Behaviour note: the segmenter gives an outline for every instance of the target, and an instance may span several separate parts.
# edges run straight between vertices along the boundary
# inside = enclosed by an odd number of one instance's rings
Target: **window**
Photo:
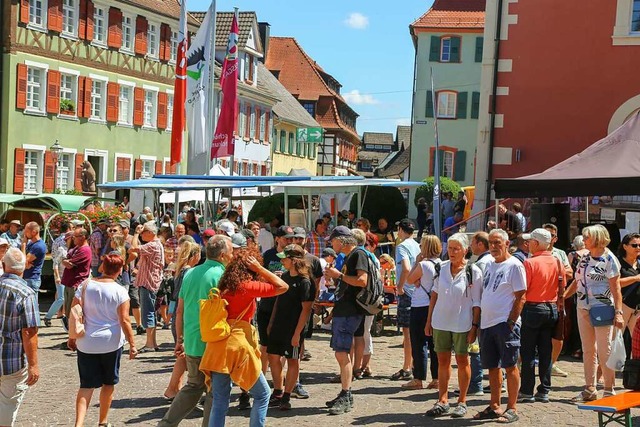
[[[245,104],[241,101],[239,106],[238,123],[238,135],[243,138],[245,134],[244,130],[245,130],[246,117],[245,112]]]
[[[170,44],[171,42],[170,57],[170,62],[175,62],[177,58],[178,38],[178,32],[176,31],[171,31],[171,39]]]
[[[259,138],[262,141],[266,140],[265,139],[265,129],[266,115],[265,111],[262,111],[260,117],[260,126],[259,133],[260,131]]]
[[[105,44],[107,40],[106,11],[105,7],[95,6],[94,13],[94,34],[93,41],[99,44]]]
[[[133,29],[134,25],[133,17],[129,15],[123,15],[122,28],[122,42],[121,49],[131,53],[133,49]]]
[[[448,178],[453,179],[453,172],[454,153],[450,151],[444,151],[443,154],[444,154],[443,159],[443,170],[441,176],[447,177]]]
[[[78,4],[77,5],[78,0],[63,0],[62,6],[63,16],[63,23],[62,34],[73,36],[76,36],[77,32],[77,11],[76,11]]]
[[[142,165],[141,178],[150,178],[154,175],[155,171],[155,160],[149,159],[142,159]]]
[[[445,37],[441,39],[441,44],[440,61],[443,62],[449,62],[451,59],[451,38],[449,37]]]
[[[249,54],[245,54],[244,69],[244,80],[247,81],[253,81],[254,71],[254,61],[253,56]]]
[[[36,151],[28,150],[25,153],[24,178],[24,192],[38,192],[39,183],[38,170],[42,168],[39,167],[40,159],[40,152]]]
[[[28,66],[27,77],[27,110],[45,113],[45,84],[44,82],[46,70],[36,67]]]
[[[250,127],[249,138],[253,139],[254,137],[255,139],[255,124],[256,120],[255,113],[256,112],[254,108],[252,108],[251,111],[250,120],[250,124],[249,122]]]
[[[170,131],[172,128],[173,115],[174,103],[174,97],[173,93],[168,93],[167,96],[167,124],[166,131]]]
[[[631,28],[631,32],[640,32],[640,0],[634,0],[633,3],[632,17]]]
[[[58,159],[58,164],[56,170],[56,188],[62,191],[65,191],[72,188],[69,186],[70,178],[70,171],[73,170],[72,165],[72,154],[68,153],[60,153]]]
[[[315,103],[313,102],[303,102],[302,104],[305,109],[311,116],[315,118]]]
[[[105,119],[106,92],[105,88],[106,84],[104,81],[93,79],[92,83],[91,100],[91,113],[90,118],[93,119],[104,121]]]
[[[144,95],[144,119],[143,126],[145,127],[156,128],[156,119],[157,97],[157,92],[150,90],[145,90]]]
[[[77,105],[77,76],[68,74],[61,73],[60,90],[60,110],[68,112],[64,114],[67,114],[75,116],[77,111],[76,107]]]
[[[454,92],[439,92],[437,100],[437,118],[456,118],[456,108],[457,94]]]
[[[120,83],[119,104],[118,114],[119,114],[118,120],[118,124],[132,125],[133,119],[133,100],[132,102],[133,87]]]
[[[360,164],[360,170],[363,171],[371,171],[373,170],[371,161],[361,161]]]
[[[29,23],[34,26],[44,28],[46,25],[45,16],[46,18],[47,5],[46,0],[29,0]]]
[[[288,153],[290,154],[294,154],[295,150],[295,140],[294,133],[290,132],[292,133],[289,133],[289,148]]]
[[[158,25],[154,23],[149,22],[148,26],[147,43],[147,55],[152,58],[158,58],[159,51],[158,42]]]
[[[280,152],[284,153],[286,152],[287,144],[287,133],[283,130],[281,130],[280,133]]]

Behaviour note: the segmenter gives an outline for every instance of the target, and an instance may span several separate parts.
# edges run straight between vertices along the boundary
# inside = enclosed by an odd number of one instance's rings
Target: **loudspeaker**
[[[558,229],[558,239],[554,246],[565,251],[569,250],[571,245],[570,234],[570,205],[567,203],[542,203],[540,204],[532,204],[530,212],[530,221],[531,225],[530,229],[540,228],[543,224],[550,223],[555,225]]]
[[[619,226],[615,223],[593,223],[587,224],[583,223],[579,223],[578,228],[579,226],[579,232],[582,233],[582,230],[587,226],[598,224],[602,225],[606,228],[609,233],[610,239],[610,243],[607,247],[616,255],[621,241],[620,232]]]

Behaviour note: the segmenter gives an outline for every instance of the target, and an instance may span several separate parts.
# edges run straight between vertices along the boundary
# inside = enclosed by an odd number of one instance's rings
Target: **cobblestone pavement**
[[[313,356],[310,362],[302,362],[301,378],[312,398],[306,400],[292,400],[293,410],[285,414],[270,408],[267,424],[271,426],[292,425],[292,421],[299,426],[316,426],[327,423],[336,426],[358,425],[377,426],[406,426],[429,425],[456,426],[479,425],[469,418],[488,404],[488,396],[469,398],[469,417],[459,420],[446,418],[426,419],[422,414],[432,406],[437,395],[436,391],[402,391],[399,383],[386,379],[401,366],[401,338],[392,334],[374,338],[375,352],[372,365],[376,377],[354,382],[355,407],[349,414],[328,417],[324,402],[337,394],[340,386],[329,383],[338,366],[329,347],[329,335],[321,331],[308,341],[308,348]],[[41,378],[37,385],[28,391],[19,413],[17,426],[73,426],[75,394],[79,383],[74,352],[57,349],[66,338],[59,321],[54,321],[54,326],[40,330],[40,354]],[[121,383],[117,386],[109,421],[115,425],[134,425],[147,426],[156,425],[169,406],[162,397],[173,365],[171,335],[168,330],[158,331],[158,337],[163,351],[155,354],[143,354],[131,362],[123,356],[121,370]],[[582,377],[581,363],[563,360],[560,366],[571,374],[568,378],[553,378],[552,401],[548,404],[538,403],[519,406],[521,421],[516,425],[525,426],[561,425],[566,426],[597,426],[597,414],[579,410],[567,400],[579,391]],[[236,404],[232,401],[227,426],[248,426],[248,412],[241,412],[234,408]],[[96,425],[98,414],[96,392],[85,425]],[[181,426],[201,426],[201,414],[196,411]],[[456,387],[455,370],[451,382],[451,391]],[[234,387],[232,399],[236,399],[239,390]],[[634,421],[634,426],[640,426],[640,416]],[[144,338],[139,336],[136,341],[142,346]]]

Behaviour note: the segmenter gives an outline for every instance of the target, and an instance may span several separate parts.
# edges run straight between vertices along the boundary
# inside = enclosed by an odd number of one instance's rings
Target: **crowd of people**
[[[140,354],[160,351],[156,328],[172,329],[175,363],[163,395],[171,404],[157,426],[176,426],[196,408],[203,411],[202,426],[224,426],[233,383],[240,387],[238,408],[250,410],[250,426],[263,426],[269,407],[287,412],[296,406],[291,399],[308,399],[310,391],[300,382],[300,363],[313,358],[304,343],[318,327],[331,327],[330,346],[336,358],[336,397],[326,402],[329,415],[349,413],[355,401],[351,382],[372,376],[373,341],[371,335],[376,316],[364,311],[356,299],[361,290],[371,285],[372,277],[383,277],[387,304],[395,304],[397,325],[402,334],[402,363],[391,377],[408,390],[438,389],[438,397],[425,416],[467,417],[467,397],[490,394],[488,406],[472,418],[511,424],[519,419],[517,403],[549,402],[553,376],[568,376],[556,363],[563,348],[584,362],[584,388],[572,401],[583,402],[598,399],[597,386],[602,383],[604,396],[615,395],[615,372],[607,366],[614,330],[628,328],[640,344],[636,308],[640,303],[639,234],[624,236],[617,256],[607,248],[611,240],[605,227],[596,224],[583,229],[569,255],[556,247],[558,229],[551,223],[523,234],[527,223],[500,206],[501,217],[488,232],[431,234],[421,216],[417,226],[407,218],[392,225],[382,217],[374,230],[369,220],[344,211],[334,224],[330,214],[318,218],[310,231],[276,222],[270,227],[261,220],[240,226],[238,213],[233,211],[202,232],[193,209],[181,213],[175,221],[169,214],[156,218],[147,207],[142,214],[116,220],[99,220],[91,234],[85,227],[63,222],[51,249],[57,295],[42,321],[45,327],[63,327],[71,333],[63,348],[76,351],[80,384],[76,400],[76,426],[82,426],[95,388],[100,388],[99,426],[106,426],[123,353],[132,359]],[[0,238],[3,274],[0,278],[1,351],[0,384],[13,392],[0,394],[0,425],[13,425],[27,387],[38,382],[37,332],[40,325],[38,293],[46,248],[38,224],[9,222]],[[229,334],[216,341],[202,339],[200,304],[214,295],[225,300]],[[448,195],[445,200],[450,218],[458,218],[464,207],[463,193],[456,202]],[[453,357],[457,366],[456,403],[449,401]],[[77,335],[73,321],[76,306],[81,307],[84,331]],[[137,349],[134,335],[145,335],[145,344]],[[483,387],[483,369],[488,371],[490,385]],[[501,395],[506,392],[508,405],[501,407]],[[632,352],[640,358],[640,347]]]

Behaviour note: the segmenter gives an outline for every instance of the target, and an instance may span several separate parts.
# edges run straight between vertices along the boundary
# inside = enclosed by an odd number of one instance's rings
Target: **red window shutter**
[[[134,179],[140,179],[142,172],[142,160],[140,159],[135,159],[134,162]]]
[[[27,104],[27,66],[24,64],[17,64],[17,74],[16,97],[16,109],[25,109]]]
[[[166,161],[165,160],[164,165],[165,174],[172,174],[172,170],[171,166],[170,161]]]
[[[113,48],[120,48],[122,44],[122,12],[118,8],[112,7],[109,10],[109,22],[107,43],[108,47]]]
[[[81,39],[86,39],[87,15],[87,0],[79,0],[79,6],[78,29],[78,37]]]
[[[82,96],[83,100],[82,117],[87,118],[91,117],[91,101],[92,83],[92,79],[88,77],[84,77],[83,89]]]
[[[82,154],[76,154],[75,156],[75,160],[74,169],[75,167],[74,186],[75,190],[80,191],[82,191],[82,165],[84,161],[84,155]]]
[[[47,150],[44,154],[44,163],[43,186],[43,193],[53,193],[55,186],[55,166],[54,157],[52,152]]]
[[[133,121],[134,126],[142,126],[144,123],[144,92],[143,88],[136,87],[134,90],[134,102]]]
[[[147,39],[148,23],[146,18],[140,15],[138,15],[136,19],[136,26],[135,43],[134,50],[136,54],[145,55],[147,52]]]
[[[114,122],[114,123],[118,121],[119,93],[119,84],[110,81],[107,85],[107,109],[106,118],[108,122]]]
[[[251,106],[247,105],[245,109],[245,123],[244,136],[245,138],[249,138],[250,129],[251,113]]]
[[[160,129],[166,129],[167,125],[167,102],[168,98],[167,93],[161,91],[158,95],[157,121],[157,127]]]
[[[58,32],[62,32],[62,0],[49,0],[48,5],[48,29],[52,31]]]
[[[14,158],[14,193],[21,194],[24,190],[24,174],[25,154],[25,150],[21,148],[16,148]]]
[[[157,175],[161,175],[163,172],[163,162],[160,160],[156,160],[155,163],[155,174]]]
[[[270,138],[269,130],[270,132],[269,125],[270,111],[266,111],[265,114],[265,135],[264,142],[267,143],[269,142]]]
[[[160,27],[160,47],[159,54],[160,60],[168,61],[170,60],[171,46],[171,29],[169,25],[163,23]]]
[[[123,178],[124,180],[128,180],[132,177],[130,175],[131,165],[131,159],[129,158],[124,158],[123,167]]]
[[[118,157],[116,159],[116,181],[121,181],[125,180],[123,178],[124,158]]]
[[[262,176],[266,176],[267,174],[267,166],[264,164],[262,164],[261,167],[261,174]]]
[[[93,40],[94,34],[94,18],[95,8],[94,3],[90,0],[86,0],[86,5],[87,3],[86,10],[86,34],[85,38],[89,41]],[[82,13],[81,16],[82,19]]]
[[[47,74],[47,98],[46,109],[47,113],[52,114],[58,114],[60,109],[60,82],[61,76],[59,71],[49,70]]]
[[[29,22],[29,0],[20,0],[20,22],[24,24],[28,24]]]

